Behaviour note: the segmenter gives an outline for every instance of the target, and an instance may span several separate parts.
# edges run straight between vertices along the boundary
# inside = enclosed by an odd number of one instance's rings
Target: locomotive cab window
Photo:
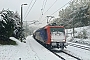
[[[66,33],[64,31],[64,28],[50,28],[51,33],[55,32],[59,33],[60,32]]]

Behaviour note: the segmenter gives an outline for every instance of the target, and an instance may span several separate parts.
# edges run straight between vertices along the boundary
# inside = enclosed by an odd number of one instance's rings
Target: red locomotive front
[[[65,30],[64,26],[46,26],[45,28],[47,32],[48,40],[47,39],[46,44],[51,45],[53,47],[60,48],[64,48],[65,46],[64,42],[65,43],[66,43]]]

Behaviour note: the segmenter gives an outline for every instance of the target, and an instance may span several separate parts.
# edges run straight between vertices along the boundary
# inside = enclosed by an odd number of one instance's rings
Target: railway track
[[[61,59],[64,60],[66,59],[53,51],[49,50]]]
[[[65,50],[54,50],[49,48],[43,44],[42,43],[42,42],[35,40],[43,46],[54,54],[58,57],[63,60],[81,60],[83,59],[78,58],[78,56],[76,56]],[[67,57],[68,57],[68,58],[67,59]]]
[[[70,53],[70,50],[69,52],[65,50],[58,50],[60,51],[56,50],[50,50],[50,51],[63,60],[83,60],[80,58],[77,57],[79,56],[76,56]]]
[[[90,47],[78,44],[74,43],[69,43],[69,46],[71,46],[79,48],[90,51]]]

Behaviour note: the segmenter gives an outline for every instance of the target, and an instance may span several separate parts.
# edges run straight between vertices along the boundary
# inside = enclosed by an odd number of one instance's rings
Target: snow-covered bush
[[[20,21],[20,17],[17,12],[15,14],[13,11],[7,10],[2,10],[0,13],[0,18],[1,16],[0,21],[0,42],[2,39],[3,42],[8,41],[9,44],[10,40],[9,37],[13,36],[14,37],[18,38],[18,39],[22,36],[20,35],[24,35],[20,33],[21,31],[21,26],[19,25],[21,25]]]
[[[84,29],[80,32],[79,32],[77,36],[74,37],[76,38],[80,38],[84,39],[88,38],[87,33],[88,32]]]

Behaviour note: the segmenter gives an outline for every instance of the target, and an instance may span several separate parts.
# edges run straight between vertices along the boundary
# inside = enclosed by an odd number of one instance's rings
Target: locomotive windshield
[[[50,31],[53,32],[64,32],[64,28],[50,28]]]

